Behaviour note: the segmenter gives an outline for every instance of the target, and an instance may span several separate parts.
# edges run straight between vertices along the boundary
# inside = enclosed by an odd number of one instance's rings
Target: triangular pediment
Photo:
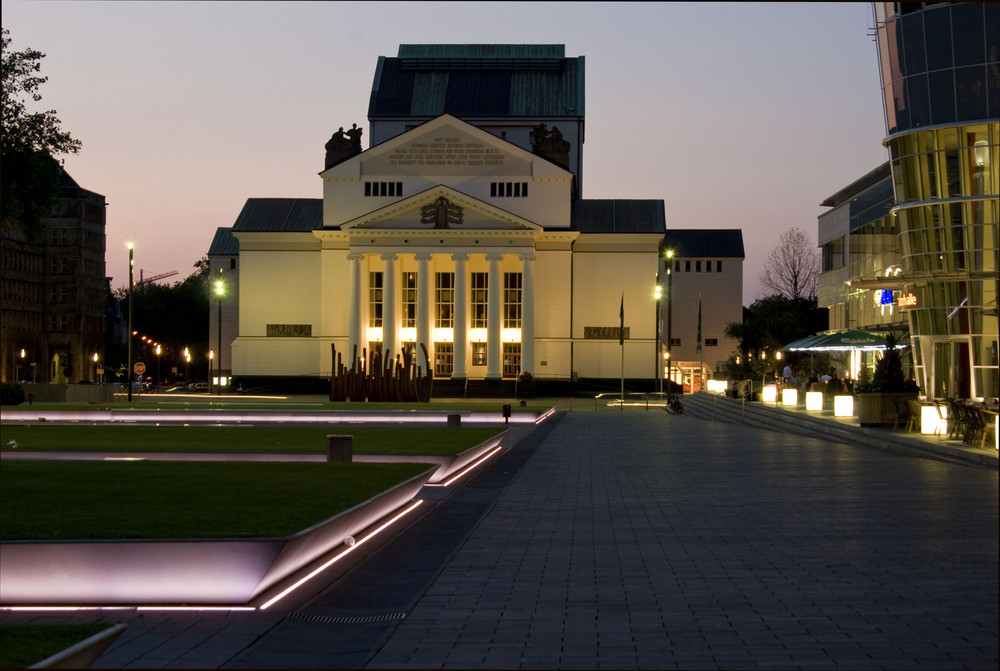
[[[570,172],[510,142],[450,115],[445,114],[405,132],[321,173],[323,178],[378,178],[383,177],[406,178],[410,176],[490,176],[499,179],[510,176],[556,179],[568,179],[573,176]]]
[[[522,217],[462,193],[447,186],[439,185],[341,224],[340,230],[423,230],[448,229],[456,231],[508,230],[531,231],[541,231],[543,227]]]

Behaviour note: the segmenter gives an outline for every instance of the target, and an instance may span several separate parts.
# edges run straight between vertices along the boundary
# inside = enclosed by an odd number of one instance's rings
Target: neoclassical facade
[[[369,114],[372,147],[361,150],[361,128],[340,129],[327,144],[321,199],[249,199],[229,232],[221,230],[210,252],[212,267],[239,281],[232,300],[223,300],[222,324],[238,323],[236,337],[222,346],[223,375],[230,369],[235,382],[259,385],[266,378],[328,378],[334,370],[333,349],[348,367],[353,357],[379,350],[397,355],[410,350],[437,380],[461,384],[532,378],[554,382],[644,380],[651,386],[658,375],[654,283],[664,268],[660,252],[666,229],[662,200],[587,200],[580,197],[583,129],[583,58],[564,58],[561,45],[411,45],[400,47],[399,57],[379,59]]]

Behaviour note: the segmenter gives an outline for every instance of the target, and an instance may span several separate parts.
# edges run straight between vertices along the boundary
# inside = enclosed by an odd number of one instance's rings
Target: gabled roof
[[[651,233],[662,234],[666,229],[664,209],[664,202],[660,200],[574,200],[572,204],[571,229],[584,233]]]
[[[235,232],[307,232],[323,227],[323,199],[257,198],[251,198],[246,201],[231,230]]]
[[[741,229],[671,229],[666,232],[662,245],[663,249],[673,249],[675,257],[686,258],[745,258],[745,254]]]
[[[208,256],[235,256],[239,254],[239,247],[238,240],[234,237],[232,228],[218,227],[208,250]]]
[[[446,113],[465,118],[486,117],[584,117],[584,57],[566,58],[564,45],[400,45],[397,57],[379,57],[373,84],[368,114],[369,119],[391,117],[433,117]]]

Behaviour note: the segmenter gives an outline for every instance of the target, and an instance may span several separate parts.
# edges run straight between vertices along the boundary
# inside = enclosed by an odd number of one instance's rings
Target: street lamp
[[[128,249],[129,259],[129,276],[128,299],[128,346],[126,379],[127,383],[127,399],[130,404],[132,400],[132,377],[133,355],[133,300],[134,292],[133,279],[134,259],[133,255],[134,251],[134,245],[131,241],[126,243]]]
[[[654,373],[658,379],[658,391],[662,396],[663,386],[662,384],[663,378],[660,361],[661,346],[660,339],[660,324],[662,320],[661,307],[662,291],[662,287],[660,283],[659,273],[657,273],[654,294],[656,310],[655,333],[655,342]]]
[[[190,355],[189,348],[185,347],[183,355],[185,360],[185,373],[184,377],[185,385],[189,385],[189,373]]]
[[[156,348],[157,366],[156,385],[159,389],[160,381],[160,365],[161,345],[157,343]]]
[[[667,250],[666,254],[667,260],[666,268],[668,284],[667,295],[667,374],[669,383],[668,396],[673,396],[673,383],[671,373],[673,362],[671,354],[672,342],[672,272],[673,264],[672,259],[674,255],[674,250]]]
[[[222,354],[222,299],[224,292],[224,284],[222,278],[223,269],[219,268],[219,278],[215,283],[215,291],[217,295],[218,309],[218,346],[217,350],[219,354],[218,360],[216,364],[216,368],[218,376],[218,382],[217,391],[221,396],[221,390],[222,378],[221,374]]]

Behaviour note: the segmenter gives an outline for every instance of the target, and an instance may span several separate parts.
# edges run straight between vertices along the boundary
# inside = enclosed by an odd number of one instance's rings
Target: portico
[[[353,249],[346,255],[350,268],[350,302],[348,356],[360,355],[377,347],[384,352],[400,353],[402,347],[413,347],[419,356],[421,344],[427,348],[435,376],[462,380],[471,377],[496,380],[534,373],[534,265],[536,258],[533,247],[519,247],[506,252],[499,247],[478,249],[474,252],[399,248],[360,251]]]

